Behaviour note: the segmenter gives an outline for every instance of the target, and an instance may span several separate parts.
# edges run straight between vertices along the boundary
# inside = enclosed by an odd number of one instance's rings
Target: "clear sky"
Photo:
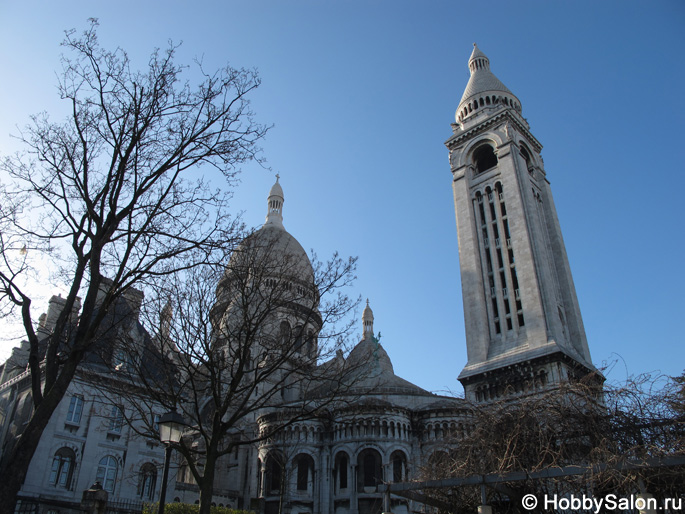
[[[57,99],[55,86],[64,29],[85,29],[88,17],[100,18],[100,42],[106,47],[122,46],[141,68],[153,48],[180,41],[179,62],[201,57],[209,69],[225,64],[258,68],[264,83],[252,99],[259,121],[274,125],[262,147],[272,171],[247,166],[233,203],[250,225],[262,224],[266,211],[266,196],[278,171],[285,194],[284,224],[303,246],[325,257],[334,251],[359,256],[358,280],[351,294],[370,299],[381,340],[392,360],[397,374],[431,391],[462,390],[456,379],[466,360],[457,240],[446,140],[469,75],[467,64],[474,41],[490,59],[492,72],[519,98],[534,135],[540,141],[572,269],[594,364],[599,366],[619,360],[608,376],[619,381],[629,374],[658,370],[674,376],[685,369],[683,241],[683,114],[685,110],[685,4],[681,1],[460,1],[300,0],[208,1],[24,2],[0,0],[0,154],[18,149],[9,135],[27,123],[30,114],[45,110],[59,118],[65,107]],[[4,357],[15,343],[1,340],[0,356]]]

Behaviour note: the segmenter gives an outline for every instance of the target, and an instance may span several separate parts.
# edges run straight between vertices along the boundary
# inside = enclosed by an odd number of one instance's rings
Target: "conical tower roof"
[[[468,64],[471,74],[470,78],[464,91],[457,110],[457,121],[460,121],[460,111],[472,101],[478,101],[484,97],[488,97],[488,106],[493,101],[489,98],[498,98],[503,97],[502,102],[506,105],[512,104],[520,111],[520,100],[490,71],[490,62],[486,55],[475,44]],[[472,112],[467,107],[468,113]]]

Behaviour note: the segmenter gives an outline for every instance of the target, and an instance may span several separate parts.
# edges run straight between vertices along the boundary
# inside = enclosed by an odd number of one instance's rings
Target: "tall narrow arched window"
[[[311,358],[316,355],[316,349],[314,332],[311,329],[307,331],[307,336],[306,340],[305,347],[306,356]]]
[[[268,495],[280,494],[283,484],[283,474],[284,460],[281,454],[277,452],[272,452],[266,457],[265,472],[265,494]]]
[[[294,330],[294,349],[296,353],[301,353],[304,347],[304,338],[305,336],[304,331],[304,327],[298,325]]]
[[[312,491],[314,468],[314,462],[311,456],[305,454],[301,454],[296,457],[295,462],[296,482],[296,487],[297,491],[302,492]]]
[[[382,466],[380,453],[373,449],[365,449],[358,455],[358,490],[368,492],[375,492],[377,485],[383,482]]]
[[[476,168],[476,172],[480,173],[490,169],[497,165],[498,161],[492,146],[488,144],[483,144],[476,149],[473,154],[473,160]]]
[[[336,456],[335,460],[334,473],[334,479],[336,488],[336,492],[342,490],[347,489],[348,485],[348,478],[349,460],[348,455],[344,452],[339,452]]]
[[[73,450],[66,447],[61,447],[55,454],[52,461],[49,483],[57,487],[69,490],[71,489],[73,474],[75,463],[75,454]]]
[[[521,156],[523,157],[526,163],[526,166],[529,171],[532,171],[533,166],[531,157],[530,153],[525,146],[526,145],[521,144],[520,149]]]
[[[142,500],[153,501],[155,492],[157,473],[156,468],[153,464],[148,462],[143,465],[140,470],[139,476],[138,495]]]
[[[392,466],[393,482],[398,483],[406,480],[407,476],[406,475],[407,460],[404,452],[398,450],[393,452],[390,458]]]
[[[286,349],[290,343],[291,333],[291,328],[289,322],[285,321],[281,321],[279,329],[279,343],[283,349]]]
[[[112,456],[106,456],[101,459],[98,466],[95,481],[101,483],[104,490],[108,491],[110,493],[114,493],[118,470],[118,465],[116,459]]]

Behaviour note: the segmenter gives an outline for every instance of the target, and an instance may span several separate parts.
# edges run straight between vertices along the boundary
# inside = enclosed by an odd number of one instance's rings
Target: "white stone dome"
[[[268,199],[268,210],[265,224],[247,237],[234,251],[227,266],[226,272],[217,289],[217,297],[226,294],[224,290],[231,279],[231,274],[252,274],[252,280],[264,286],[271,284],[280,284],[291,289],[293,299],[301,299],[301,302],[309,305],[318,304],[318,292],[315,285],[314,272],[310,259],[302,246],[284,227],[282,221],[282,211],[284,200],[283,190],[278,181],[271,188]]]
[[[314,272],[308,255],[297,239],[293,236],[281,225],[267,223],[258,230],[249,236],[245,240],[236,250],[231,258],[231,262],[242,254],[249,254],[249,259],[256,259],[255,263],[261,267],[265,275],[270,275],[289,278],[310,286],[314,286]]]

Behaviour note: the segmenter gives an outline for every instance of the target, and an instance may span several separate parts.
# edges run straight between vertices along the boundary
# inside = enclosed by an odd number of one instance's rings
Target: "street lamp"
[[[165,444],[165,454],[162,483],[159,502],[158,514],[163,514],[164,510],[167,485],[172,445],[180,441],[185,421],[181,414],[175,411],[171,411],[161,416],[158,422],[160,441]]]

